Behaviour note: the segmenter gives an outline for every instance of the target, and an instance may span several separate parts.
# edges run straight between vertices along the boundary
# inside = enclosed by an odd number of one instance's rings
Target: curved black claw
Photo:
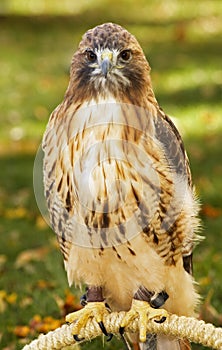
[[[103,322],[101,321],[97,323],[99,324],[99,326],[102,331],[104,335],[108,336],[108,333],[105,327]]]
[[[123,335],[125,330],[125,327],[120,327],[119,330],[120,335]]]
[[[112,337],[113,339],[113,334],[112,333],[108,333],[108,336],[106,340],[107,342],[111,341]]]
[[[105,303],[106,308],[110,313],[112,311],[108,303]]]
[[[105,336],[107,336],[107,342],[108,342],[112,339],[113,335],[112,333],[108,333],[105,327],[103,322],[101,321],[99,322],[98,323],[100,328]]]
[[[78,342],[84,340],[84,338],[78,338],[80,337],[76,334],[73,335],[74,340]]]
[[[166,317],[164,316],[159,320],[153,320],[157,323],[161,323],[160,324],[164,322],[166,319]]]

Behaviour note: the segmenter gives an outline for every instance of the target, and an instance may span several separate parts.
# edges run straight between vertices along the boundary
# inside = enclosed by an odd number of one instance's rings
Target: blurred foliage
[[[1,49],[0,62],[1,75],[0,86],[0,169],[0,268],[0,348],[6,350],[20,349],[41,331],[47,331],[63,322],[66,313],[79,307],[80,291],[73,288],[74,298],[70,293],[61,257],[54,235],[43,219],[36,204],[32,184],[32,173],[35,156],[50,113],[62,99],[67,86],[70,60],[84,31],[100,22],[113,21],[122,24],[138,38],[151,64],[154,89],[159,102],[165,112],[172,116],[183,136],[190,160],[195,185],[202,204],[201,217],[203,224],[203,233],[207,238],[195,249],[194,260],[195,277],[199,284],[198,288],[202,296],[201,316],[208,321],[221,325],[222,303],[221,266],[222,234],[222,156],[221,138],[222,132],[222,73],[221,64],[222,48],[221,44],[222,28],[222,2],[215,0],[189,1],[171,0],[167,1],[99,0],[70,1],[32,0],[0,0],[0,45]],[[85,348],[96,349],[102,347],[102,340],[97,340],[81,346]],[[122,349],[121,341],[115,340],[104,346],[110,349]],[[193,349],[203,349],[203,347],[193,345]]]

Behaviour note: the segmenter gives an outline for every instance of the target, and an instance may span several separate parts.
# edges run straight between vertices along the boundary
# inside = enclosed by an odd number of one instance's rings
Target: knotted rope
[[[159,334],[170,335],[180,339],[187,339],[192,342],[201,344],[214,349],[222,349],[222,328],[217,328],[211,324],[208,324],[203,321],[198,320],[194,318],[174,315],[170,315],[165,322],[160,324],[150,320],[147,325],[147,332],[153,334]],[[21,350],[59,350],[66,346],[76,344],[76,342],[72,335],[72,324],[69,325],[65,324],[59,328],[44,335],[42,334],[36,339],[26,346]],[[125,314],[126,313],[122,311],[118,313],[116,312],[111,313],[104,318],[104,325],[109,333],[118,334],[119,328],[122,320]],[[80,332],[79,337],[84,339],[82,342],[90,340],[102,334],[101,330],[96,321],[92,318]],[[134,332],[138,331],[138,321],[134,320],[126,329],[126,331]]]

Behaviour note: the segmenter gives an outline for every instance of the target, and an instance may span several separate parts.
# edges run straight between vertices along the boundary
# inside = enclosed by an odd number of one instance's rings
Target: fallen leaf
[[[76,297],[69,292],[66,291],[66,295],[65,298],[63,298],[58,295],[54,293],[53,296],[54,299],[58,307],[61,311],[61,314],[63,317],[67,315],[68,313],[76,311],[82,308],[82,307],[79,302],[79,301],[76,300]]]
[[[222,210],[221,208],[217,208],[210,205],[204,205],[202,208],[202,212],[204,216],[211,218],[216,218],[222,216]]]
[[[35,330],[38,324],[40,324],[42,321],[42,319],[40,315],[34,315],[32,319],[30,320],[29,325],[32,330]]]
[[[48,227],[48,224],[42,216],[38,216],[36,219],[36,225],[38,229],[44,229]]]
[[[54,288],[54,286],[53,282],[52,282],[45,280],[41,279],[37,281],[37,288],[42,289],[50,289]]]
[[[33,298],[29,297],[23,297],[19,304],[20,309],[21,308],[24,308],[32,304],[33,302]]]
[[[6,295],[6,301],[10,304],[15,304],[17,300],[17,294],[16,293],[12,293],[8,295]]]
[[[39,333],[47,333],[50,331],[54,330],[59,327],[64,323],[64,320],[58,319],[56,319],[50,316],[47,316],[43,318],[39,315],[34,315],[34,317],[30,320],[29,325],[30,329],[35,331]]]
[[[41,323],[42,317],[40,315],[36,314],[37,315],[34,315],[30,322],[30,326],[33,328],[34,328],[36,323],[37,325],[40,321]]]
[[[24,267],[25,265],[31,261],[41,261],[46,254],[48,253],[49,249],[46,247],[43,247],[39,248],[26,250],[20,253],[17,258],[15,262],[15,267],[18,268]]]
[[[66,291],[66,294],[64,302],[62,309],[63,309],[63,315],[67,315],[68,313],[76,311],[82,308],[81,303],[80,305],[79,301],[76,301],[76,297],[68,291]]]
[[[28,215],[28,210],[26,208],[22,207],[17,207],[19,208],[11,208],[6,210],[4,214],[6,218],[11,219],[15,219],[24,218],[30,215]]]
[[[30,328],[27,326],[17,326],[14,328],[14,332],[13,332],[17,337],[21,337],[22,338],[27,337],[27,336],[30,332]]]
[[[7,306],[6,300],[5,299],[7,294],[5,290],[0,290],[0,313],[3,313],[5,310]]]
[[[48,333],[50,331],[52,331],[61,326],[63,322],[63,320],[59,319],[54,319],[53,317],[49,316],[45,317],[44,316],[42,324],[37,327],[37,329],[39,332]]]

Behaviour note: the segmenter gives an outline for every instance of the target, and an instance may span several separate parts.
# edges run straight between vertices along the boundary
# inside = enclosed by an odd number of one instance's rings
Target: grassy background
[[[33,2],[8,0],[0,2],[0,45],[1,49],[0,60],[1,77],[0,82],[0,232],[0,348],[6,350],[20,349],[41,331],[47,331],[63,320],[64,314],[74,308],[78,308],[78,299],[80,292],[73,289],[74,299],[69,290],[60,253],[56,244],[54,235],[42,218],[35,201],[32,182],[33,163],[49,114],[62,99],[68,82],[68,73],[71,57],[83,33],[92,26],[107,21],[114,21],[120,23],[137,36],[151,64],[154,89],[160,104],[169,115],[173,116],[183,136],[190,159],[194,180],[202,205],[201,217],[203,225],[203,233],[206,238],[195,250],[194,263],[195,277],[199,284],[199,290],[203,299],[201,310],[201,317],[218,325],[222,325],[222,286],[221,282],[222,268],[221,260],[222,240],[222,151],[221,143],[222,131],[222,75],[221,64],[222,48],[221,44],[222,30],[222,2],[216,0],[184,1],[126,1],[109,0],[73,2],[66,0],[63,7],[59,1],[43,1]],[[103,348],[102,339],[83,345],[84,349],[94,349]],[[115,340],[104,347],[111,349],[123,349],[121,342]],[[199,346],[194,345],[194,349],[205,349]]]

